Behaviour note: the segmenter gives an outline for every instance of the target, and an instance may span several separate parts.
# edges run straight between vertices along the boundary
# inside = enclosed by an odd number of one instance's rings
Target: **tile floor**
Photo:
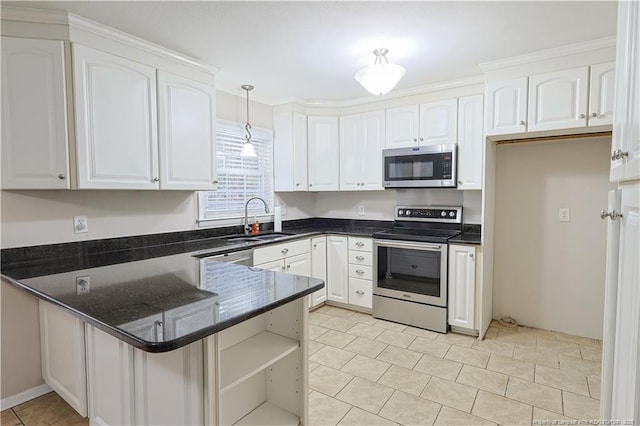
[[[540,420],[587,420],[599,418],[599,398],[601,355],[602,347],[600,341],[527,327],[505,328],[494,322],[483,341],[454,333],[442,334],[375,319],[369,315],[324,305],[310,314],[309,415],[311,425],[492,425],[541,424]],[[82,418],[55,393],[50,393],[2,412],[0,426],[32,425],[87,426],[88,420]]]

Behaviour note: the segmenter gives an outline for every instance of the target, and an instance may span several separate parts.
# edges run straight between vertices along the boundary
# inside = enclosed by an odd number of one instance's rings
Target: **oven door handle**
[[[397,248],[403,248],[416,249],[429,250],[440,251],[447,245],[442,244],[407,242],[397,242],[393,240],[374,240],[374,244],[377,246]]]

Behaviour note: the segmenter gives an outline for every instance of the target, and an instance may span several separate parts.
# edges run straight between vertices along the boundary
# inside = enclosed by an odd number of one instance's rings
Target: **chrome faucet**
[[[259,197],[250,197],[245,204],[244,224],[243,227],[245,235],[249,235],[250,233],[250,227],[248,224],[248,206],[249,202],[255,199],[262,201],[265,207],[265,213],[269,214],[269,209],[267,204],[263,198]]]

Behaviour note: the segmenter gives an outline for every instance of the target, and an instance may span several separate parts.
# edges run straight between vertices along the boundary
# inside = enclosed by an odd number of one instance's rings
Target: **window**
[[[268,130],[251,128],[252,140],[257,156],[253,158],[241,157],[240,153],[245,142],[246,131],[242,124],[218,120],[217,125],[217,171],[218,189],[214,191],[201,191],[199,195],[199,212],[200,220],[232,218],[244,218],[244,207],[247,200],[252,197],[258,196],[264,199],[271,210],[274,203],[273,180],[272,143],[272,132]],[[264,215],[264,206],[258,201],[250,203],[249,208],[250,217]]]

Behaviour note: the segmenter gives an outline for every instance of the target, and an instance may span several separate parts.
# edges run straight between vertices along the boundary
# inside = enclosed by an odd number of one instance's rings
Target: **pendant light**
[[[386,57],[388,50],[384,48],[379,48],[373,51],[376,56],[374,63],[361,69],[355,74],[355,78],[366,90],[375,95],[381,96],[387,93],[393,89],[404,75],[406,71],[404,67],[396,64],[390,64]]]
[[[241,88],[246,91],[247,101],[247,122],[245,127],[247,134],[245,137],[246,140],[240,155],[243,157],[256,157],[257,155],[255,151],[254,147],[251,141],[251,131],[250,133],[251,126],[249,122],[249,91],[253,90],[255,86],[249,85],[242,85]]]

